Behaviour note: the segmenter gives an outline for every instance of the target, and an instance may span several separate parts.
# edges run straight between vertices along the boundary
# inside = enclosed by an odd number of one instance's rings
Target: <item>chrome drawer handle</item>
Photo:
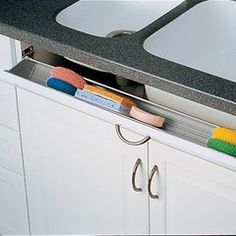
[[[124,138],[122,134],[121,135],[120,125],[116,124],[115,126],[116,130],[116,132],[119,138],[126,144],[133,146],[138,146],[143,144],[150,140],[150,136],[148,136],[143,139],[139,141],[130,141]]]
[[[154,199],[158,199],[160,197],[156,194],[153,194],[151,190],[151,186],[153,177],[156,171],[157,175],[158,173],[158,166],[156,165],[154,165],[150,173],[148,181],[148,188],[149,196]]]
[[[142,190],[141,188],[136,187],[136,183],[135,181],[136,177],[136,173],[139,166],[141,166],[142,162],[141,159],[137,159],[137,161],[135,163],[132,174],[132,186],[134,190],[134,191],[139,192],[143,191]]]

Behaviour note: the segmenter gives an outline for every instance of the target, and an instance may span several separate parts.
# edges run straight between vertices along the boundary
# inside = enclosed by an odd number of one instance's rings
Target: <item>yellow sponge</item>
[[[218,127],[220,128],[215,128],[213,131],[213,138],[221,140],[232,144],[236,145],[236,130],[234,130]]]
[[[131,108],[132,106],[136,106],[136,104],[132,101],[127,98],[123,97],[108,90],[98,87],[91,85],[85,84],[84,88],[82,89],[84,90],[100,96],[113,101],[124,106]]]

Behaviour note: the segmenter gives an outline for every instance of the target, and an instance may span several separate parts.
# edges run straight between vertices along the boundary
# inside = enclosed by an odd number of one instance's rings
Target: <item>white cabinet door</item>
[[[27,212],[25,192],[24,183],[23,177],[17,175],[5,169],[0,167],[0,235],[24,235],[29,234],[28,223]]]
[[[18,174],[23,176],[22,159],[21,155],[21,151],[20,136],[18,132],[0,125],[0,167],[3,167],[8,169]]]
[[[16,130],[20,129],[18,127],[18,118],[17,109],[16,94],[15,87],[13,86],[0,81],[0,124],[11,128]]]
[[[165,218],[162,227],[167,234],[236,234],[236,226],[235,222],[236,214],[236,173],[232,171],[213,164],[177,150],[171,148],[162,144],[152,141],[150,144],[150,166],[156,165],[159,166],[159,172],[157,182],[152,184],[152,190],[160,193],[160,199],[150,199],[151,217],[151,233],[157,233],[158,229],[160,210]]]
[[[148,233],[147,197],[145,191],[145,179],[141,178],[146,172],[147,144],[136,148],[125,145],[118,139],[113,125],[49,100],[19,89],[18,93],[20,116],[25,164],[31,226],[32,234],[101,234]],[[133,167],[137,158],[142,158],[142,165],[137,172],[136,185],[143,187],[143,192],[134,192],[131,185],[131,179]]]

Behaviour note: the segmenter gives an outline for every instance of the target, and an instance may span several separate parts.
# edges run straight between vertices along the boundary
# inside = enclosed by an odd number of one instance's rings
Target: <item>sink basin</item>
[[[104,1],[92,0],[81,0],[72,5],[65,9],[57,15],[56,20],[58,23],[69,28],[86,33],[96,36],[105,37],[110,33],[114,31],[124,30],[133,31],[138,31],[154,21],[184,1],[182,0],[154,0],[150,1],[132,0],[119,1],[115,0]]]
[[[203,2],[198,4],[155,33],[145,40],[144,45],[145,50],[154,55],[182,65],[226,79],[231,81],[236,82],[236,2],[229,0],[216,0]],[[204,120],[223,126],[236,129],[235,116],[228,114],[169,93],[149,86],[145,86],[148,99],[155,102]]]
[[[236,82],[236,1],[226,0],[221,1],[217,0],[212,1],[208,1],[198,4],[188,11],[149,37],[144,43],[144,49],[154,55],[192,68],[229,80]]]

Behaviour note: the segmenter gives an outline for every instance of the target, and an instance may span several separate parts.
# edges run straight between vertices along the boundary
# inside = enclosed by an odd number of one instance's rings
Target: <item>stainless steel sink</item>
[[[126,1],[110,0],[103,1],[95,0],[81,0],[72,5],[65,9],[57,15],[56,20],[58,23],[69,28],[86,33],[96,36],[105,37],[111,32],[123,30],[128,31],[138,31],[154,21],[184,1],[182,0],[150,0],[146,1],[136,0],[124,0]]]

